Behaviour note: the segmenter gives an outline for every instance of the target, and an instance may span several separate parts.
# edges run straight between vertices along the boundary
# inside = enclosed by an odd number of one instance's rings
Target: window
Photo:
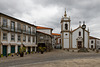
[[[97,44],[99,44],[99,41],[97,41]]]
[[[28,32],[30,35],[31,31],[31,27],[28,27]]]
[[[81,32],[79,32],[79,36],[81,36]]]
[[[28,36],[28,42],[30,42],[30,36]]]
[[[15,34],[11,34],[11,41],[14,41],[15,39]]]
[[[35,42],[35,38],[33,36],[33,42]]]
[[[14,31],[15,27],[15,22],[11,21],[11,29],[13,29]]]
[[[65,24],[65,29],[68,30],[68,24]]]
[[[32,34],[36,33],[35,32],[35,28],[33,26]]]
[[[7,19],[5,18],[3,18],[3,27],[7,27]]]
[[[43,36],[40,36],[40,39],[43,39]]]
[[[63,30],[63,24],[61,24],[61,30]]]
[[[3,33],[3,40],[7,40],[7,33]]]
[[[61,42],[61,38],[59,42],[60,44]]]
[[[91,48],[93,48],[93,45],[91,45]]]
[[[23,36],[23,41],[26,41],[26,36]]]
[[[21,30],[21,24],[19,23],[17,23],[17,29],[20,30]]]
[[[22,36],[18,35],[18,41],[21,41],[21,37]]]
[[[91,41],[91,44],[93,44],[93,41]]]
[[[26,25],[23,25],[23,30],[25,33],[26,29]]]

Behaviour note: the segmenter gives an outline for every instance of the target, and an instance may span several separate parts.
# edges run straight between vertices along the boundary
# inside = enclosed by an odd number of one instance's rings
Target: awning
[[[11,45],[8,43],[0,43],[3,45]]]

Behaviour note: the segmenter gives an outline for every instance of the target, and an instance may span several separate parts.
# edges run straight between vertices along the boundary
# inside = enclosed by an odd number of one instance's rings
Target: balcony
[[[35,35],[37,34],[33,31],[32,30],[31,35]]]
[[[31,34],[31,31],[27,31],[27,34]]]
[[[10,27],[8,26],[3,26],[2,24],[1,29],[3,30],[10,31]]]
[[[23,30],[23,33],[26,34],[26,30]]]
[[[1,29],[3,30],[16,32],[20,32],[21,34],[21,29],[17,29],[16,27],[14,28],[9,27],[11,26],[3,26],[2,24]]]
[[[3,30],[10,31],[18,33],[20,33],[32,35],[36,35],[36,32],[32,31],[24,30],[16,28],[18,27],[12,28],[9,26],[1,26],[0,28]]]
[[[36,35],[36,33],[31,31],[26,30],[28,31],[24,30],[23,31],[24,34],[32,35]]]

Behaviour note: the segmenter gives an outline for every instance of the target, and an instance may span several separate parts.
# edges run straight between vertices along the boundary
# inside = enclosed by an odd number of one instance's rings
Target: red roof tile
[[[35,27],[38,29],[51,29],[54,30],[51,28],[43,27],[39,26]]]
[[[56,33],[52,33],[52,35],[56,35],[61,36],[61,34]]]

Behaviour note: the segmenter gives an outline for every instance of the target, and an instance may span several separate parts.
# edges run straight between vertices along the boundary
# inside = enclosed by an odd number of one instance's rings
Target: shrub
[[[1,54],[1,57],[3,57],[3,54]]]
[[[11,53],[9,53],[8,56],[11,56]]]
[[[44,52],[46,48],[47,47],[39,47],[39,50]]]
[[[20,50],[20,53],[22,53],[26,51],[26,49],[27,48],[24,47],[20,48],[19,52]]]
[[[26,53],[29,54],[29,52]]]

